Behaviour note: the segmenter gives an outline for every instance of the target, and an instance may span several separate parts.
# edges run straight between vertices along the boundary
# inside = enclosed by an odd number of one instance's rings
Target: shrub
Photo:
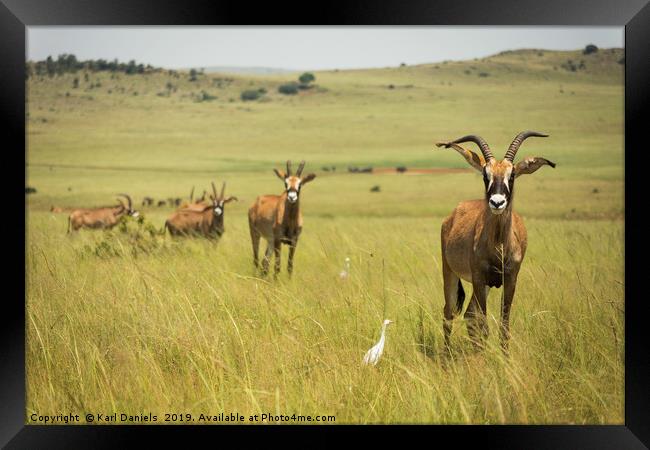
[[[480,77],[488,77],[489,75],[489,73],[485,72],[481,72],[477,75]]]
[[[290,82],[292,83],[287,83],[279,86],[278,88],[278,92],[279,92],[286,95],[294,95],[298,93],[298,84],[294,82]]]
[[[216,99],[219,97],[214,96],[203,90],[197,95],[197,97],[196,102],[211,101]]]
[[[242,101],[253,101],[259,99],[263,94],[258,90],[246,90],[242,92],[241,91],[241,96],[240,96]]]
[[[315,81],[315,77],[312,73],[306,72],[301,75],[300,75],[299,79],[300,83],[307,85],[308,84],[314,81]]]
[[[583,51],[583,54],[587,55],[589,54],[598,52],[598,47],[592,44],[588,44]]]

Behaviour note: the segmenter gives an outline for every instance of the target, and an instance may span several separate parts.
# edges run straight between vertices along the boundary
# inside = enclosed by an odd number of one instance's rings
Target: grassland
[[[86,413],[210,413],[334,414],[338,423],[623,423],[624,276],[623,265],[623,71],[621,50],[602,50],[595,54],[530,50],[505,53],[480,60],[367,70],[315,72],[317,86],[294,97],[277,94],[277,86],[294,76],[247,77],[212,73],[190,82],[186,74],[116,75],[93,73],[73,89],[73,75],[28,80],[27,182],[39,191],[26,197],[27,414]],[[459,201],[482,196],[482,180],[473,172],[423,175],[347,174],[347,165],[466,168],[456,152],[434,149],[433,142],[475,132],[488,140],[495,153],[503,153],[515,134],[527,128],[549,133],[551,138],[526,141],[519,154],[545,156],[558,164],[517,180],[515,208],[525,219],[530,239],[513,306],[511,356],[505,359],[498,348],[497,331],[500,290],[491,290],[488,306],[492,336],[484,353],[473,353],[462,319],[454,325],[454,358],[442,356],[442,286],[439,233],[441,221]],[[66,236],[66,215],[49,213],[50,206],[109,205],[117,192],[129,192],[138,203],[146,195],[159,199],[187,196],[191,187],[206,188],[211,180],[228,182],[227,192],[241,200],[226,207],[226,233],[218,244],[200,240],[173,241],[168,237],[148,237],[151,248],[135,250],[129,237],[118,232],[83,232],[72,238]],[[303,160],[319,176],[301,193],[305,223],[292,280],[284,272],[277,282],[258,278],[253,271],[246,211],[258,194],[279,193],[283,185],[270,171],[288,159]],[[385,353],[377,368],[361,367],[362,354],[377,340],[382,319],[397,320],[389,329]],[[142,209],[146,222],[160,228],[171,208]],[[239,92],[254,87],[268,90],[262,101],[241,102]],[[351,279],[343,282],[337,277],[346,256],[352,259]],[[570,59],[586,68],[572,71],[562,67]],[[218,97],[211,101],[196,101],[201,90]],[[336,173],[321,171],[323,165],[337,165]]]

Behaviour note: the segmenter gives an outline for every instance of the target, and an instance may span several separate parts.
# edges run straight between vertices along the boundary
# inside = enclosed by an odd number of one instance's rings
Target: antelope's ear
[[[302,178],[301,180],[301,184],[305,184],[311,181],[316,178],[316,175],[313,173],[309,173],[309,174]]]
[[[457,144],[440,142],[435,144],[438,147],[452,148],[462,155],[467,162],[477,171],[482,172],[485,165],[485,161],[483,157],[467,149],[465,149]]]
[[[527,157],[523,159],[523,160],[516,164],[514,169],[515,173],[515,177],[525,174],[532,174],[544,165],[548,165],[555,169],[556,164],[551,161],[544,158],[538,157]]]
[[[285,173],[274,168],[275,169],[273,169],[275,173],[280,179],[284,180],[286,177]]]
[[[234,200],[234,201],[238,201],[238,198],[234,196],[233,196],[229,197],[230,198],[224,200],[224,204],[228,203]]]

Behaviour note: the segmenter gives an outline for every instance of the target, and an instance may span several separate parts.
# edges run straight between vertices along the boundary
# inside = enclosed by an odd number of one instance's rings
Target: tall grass
[[[438,233],[429,219],[312,219],[299,245],[293,280],[282,274],[277,283],[255,277],[245,224],[234,222],[219,244],[198,240],[174,242],[167,236],[152,253],[114,257],[84,256],[83,247],[105,238],[101,233],[85,233],[73,238],[47,232],[53,221],[59,226],[63,218],[34,213],[28,238],[28,293],[27,312],[28,412],[53,413],[68,409],[81,412],[116,411],[131,414],[177,412],[201,413],[238,412],[242,414],[333,414],[339,423],[623,423],[623,289],[620,223],[529,221],[530,248],[520,275],[511,318],[512,341],[509,358],[502,354],[498,341],[500,293],[493,289],[487,306],[491,333],[484,352],[474,352],[462,319],[454,321],[453,358],[443,352],[442,325],[443,298]],[[388,332],[385,354],[376,368],[363,367],[360,359],[375,341],[383,318],[398,321]],[[351,277],[344,281],[337,276],[345,255],[352,259]]]

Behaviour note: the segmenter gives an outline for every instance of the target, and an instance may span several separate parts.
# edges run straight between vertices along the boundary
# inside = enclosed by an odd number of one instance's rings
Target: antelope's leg
[[[489,329],[486,314],[487,289],[485,284],[481,281],[478,282],[473,278],[473,289],[472,298],[468,307],[465,313],[465,317],[470,338],[477,346],[482,347],[483,342],[488,335]]]
[[[444,295],[445,299],[443,327],[445,343],[448,350],[450,346],[450,336],[452,331],[453,319],[459,314],[462,309],[465,295],[460,279],[450,268],[443,254],[443,275]]]
[[[266,250],[264,258],[262,262],[262,275],[267,275],[269,270],[270,259],[273,252],[273,245],[271,241],[268,241]]]
[[[509,322],[510,312],[515,291],[517,278],[517,274],[505,276],[504,295],[503,302],[501,306],[501,321],[500,336],[501,346],[504,352],[508,353],[508,345],[510,337]]]
[[[249,223],[250,227],[250,232],[253,250],[254,265],[256,269],[259,267],[259,251],[260,233],[256,231],[253,225]]]
[[[275,267],[274,276],[277,278],[281,268],[281,240],[279,239],[275,239],[274,244]]]
[[[287,268],[289,276],[291,276],[293,269],[293,260],[297,244],[297,241],[293,241],[290,245],[288,259],[288,264]]]

